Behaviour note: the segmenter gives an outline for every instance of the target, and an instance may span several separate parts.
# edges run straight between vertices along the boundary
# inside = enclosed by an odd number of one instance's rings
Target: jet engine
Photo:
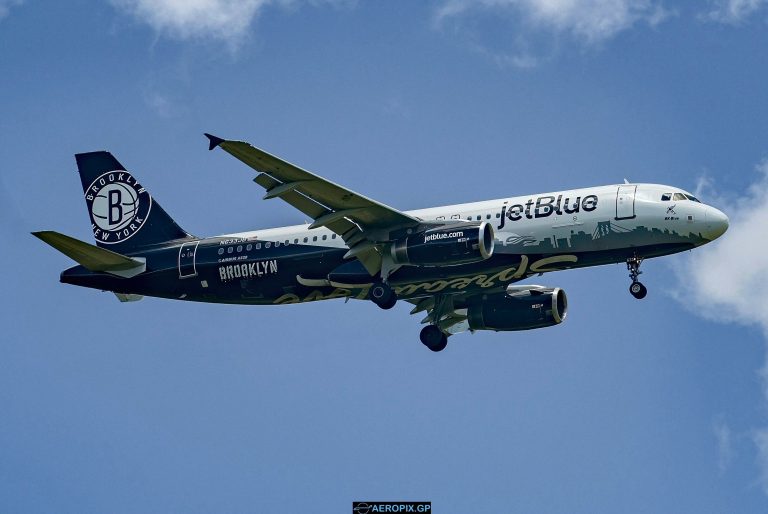
[[[472,330],[512,331],[540,328],[559,324],[565,319],[567,311],[567,298],[564,290],[557,288],[548,288],[540,286],[510,286],[506,292],[502,294],[482,296],[468,305],[467,313],[469,326]]]
[[[391,251],[392,258],[396,263],[423,266],[455,265],[481,261],[491,257],[494,249],[494,231],[490,223],[483,222],[476,224],[465,223],[448,226],[443,226],[412,234],[395,242],[392,246]]]

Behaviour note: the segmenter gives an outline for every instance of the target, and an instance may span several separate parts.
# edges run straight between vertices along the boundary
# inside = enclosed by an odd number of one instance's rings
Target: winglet
[[[208,133],[204,133],[204,134],[209,140],[209,151],[211,151],[222,143],[226,141],[225,140],[213,135]]]

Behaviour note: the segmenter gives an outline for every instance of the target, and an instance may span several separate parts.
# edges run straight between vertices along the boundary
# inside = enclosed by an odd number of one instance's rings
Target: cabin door
[[[618,187],[616,201],[616,220],[635,218],[635,194],[637,186],[635,185],[620,185]]]
[[[181,279],[193,277],[197,275],[195,264],[195,257],[199,241],[194,241],[196,242],[185,243],[180,247],[178,260],[179,278]]]

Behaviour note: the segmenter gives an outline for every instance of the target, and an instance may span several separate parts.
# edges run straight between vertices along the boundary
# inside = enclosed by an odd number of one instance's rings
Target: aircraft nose
[[[729,226],[729,219],[723,212],[708,205],[705,214],[705,230],[703,236],[708,239],[713,240],[719,237],[724,233],[725,233]]]

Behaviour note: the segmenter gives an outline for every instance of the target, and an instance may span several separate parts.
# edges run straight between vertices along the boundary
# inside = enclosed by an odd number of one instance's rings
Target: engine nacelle
[[[467,311],[469,327],[474,330],[514,331],[540,328],[559,324],[565,319],[567,312],[567,298],[564,290],[557,288],[546,288],[539,286],[534,286],[524,289],[510,285],[509,290],[503,294],[494,295],[470,304]]]
[[[459,224],[448,226],[443,226],[414,234],[397,241],[392,245],[391,254],[394,261],[399,264],[405,264],[429,266],[452,265],[476,262],[491,258],[494,248],[494,233],[492,225],[486,222],[476,224]]]

